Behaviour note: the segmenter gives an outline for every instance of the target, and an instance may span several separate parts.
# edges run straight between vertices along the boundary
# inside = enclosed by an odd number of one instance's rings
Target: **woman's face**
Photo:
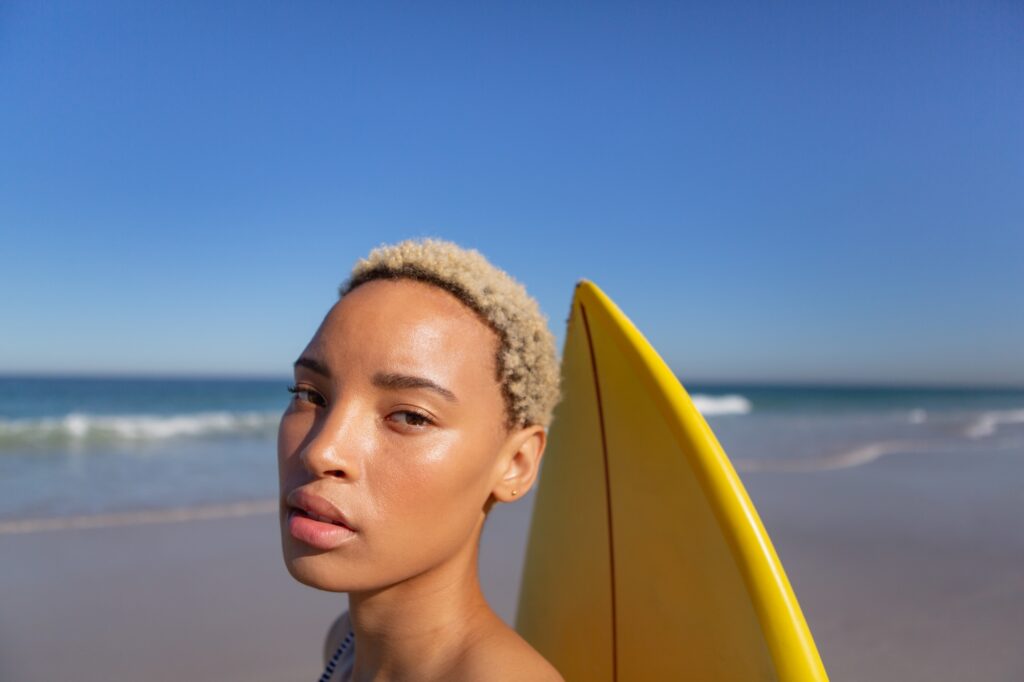
[[[300,582],[329,591],[351,591],[380,588],[420,574],[471,548],[484,519],[488,496],[503,485],[502,453],[510,443],[505,424],[505,405],[496,375],[497,334],[454,296],[432,285],[407,279],[371,281],[359,286],[334,305],[295,364],[295,394],[280,422],[278,448],[283,553],[289,572]],[[347,526],[315,521],[295,505],[336,520],[341,516]]]

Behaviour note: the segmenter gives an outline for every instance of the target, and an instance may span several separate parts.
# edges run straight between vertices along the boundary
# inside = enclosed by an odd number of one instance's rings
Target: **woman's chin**
[[[336,568],[332,569],[322,556],[290,556],[286,553],[284,559],[285,565],[289,573],[294,579],[303,584],[316,589],[332,592],[348,592],[357,588],[350,580],[339,576]]]

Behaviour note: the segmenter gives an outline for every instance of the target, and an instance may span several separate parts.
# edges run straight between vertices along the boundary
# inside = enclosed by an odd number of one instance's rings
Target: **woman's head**
[[[373,590],[418,575],[459,557],[471,558],[486,513],[493,501],[509,501],[528,490],[536,476],[558,388],[554,342],[536,305],[518,284],[478,255],[446,242],[426,240],[379,248],[359,264],[295,366],[295,397],[282,418],[277,445],[282,499],[282,540],[286,564],[294,577],[308,585],[335,591]],[[294,513],[295,505],[331,518],[342,516],[350,529],[324,526]]]
[[[528,295],[524,287],[503,271],[492,265],[479,252],[462,248],[450,242],[427,239],[421,241],[411,240],[373,250],[367,258],[359,261],[339,291],[341,298],[366,282],[378,279],[411,279],[432,284],[447,291],[476,313],[499,337],[499,347],[496,355],[497,377],[506,400],[508,428],[533,424],[549,427],[553,409],[559,397],[559,371],[554,339],[536,301]]]

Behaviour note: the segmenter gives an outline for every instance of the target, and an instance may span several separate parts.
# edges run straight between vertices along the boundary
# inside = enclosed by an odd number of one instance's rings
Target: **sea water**
[[[277,494],[276,429],[288,399],[289,380],[250,379],[25,377],[4,377],[0,379],[0,519],[19,519],[188,507],[273,498]]]
[[[277,497],[276,430],[288,399],[288,379],[0,377],[0,531],[27,520],[135,513],[273,500]],[[880,459],[915,452],[954,452],[966,458],[997,450],[1024,454],[1024,390],[692,384],[686,388],[742,476],[764,471],[800,473],[871,465]]]

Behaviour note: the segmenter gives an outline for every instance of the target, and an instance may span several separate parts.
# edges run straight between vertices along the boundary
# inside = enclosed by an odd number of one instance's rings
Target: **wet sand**
[[[257,511],[247,516],[157,523],[153,514],[143,515],[144,524],[126,525],[122,514],[102,519],[113,526],[13,532],[14,523],[0,537],[0,680],[24,682],[55,679],[106,682],[114,680],[189,681],[255,681],[316,680],[322,671],[321,653],[327,626],[346,606],[346,596],[312,589],[294,581],[287,573],[281,555],[277,512]],[[481,553],[482,585],[492,605],[509,623],[513,619],[530,512],[528,499],[495,512],[489,520]],[[62,524],[32,524],[43,529]],[[173,513],[166,516],[178,520],[185,515]]]
[[[874,681],[961,680],[1005,682],[1024,678],[1024,459],[1024,451],[971,457],[951,454],[891,455],[863,467],[810,474],[747,474],[744,479],[786,569],[832,679]]]
[[[1024,469],[1024,452],[979,456],[896,454],[856,468],[812,473],[748,473],[743,477],[795,588],[833,681],[942,680],[1002,681],[1024,679]],[[17,680],[314,680],[321,670],[320,658],[325,627],[344,606],[344,596],[317,591],[294,582],[283,567],[276,514],[257,510],[247,516],[0,534],[0,680]],[[486,528],[481,563],[484,590],[497,612],[512,621],[531,501],[529,497],[496,511]]]

